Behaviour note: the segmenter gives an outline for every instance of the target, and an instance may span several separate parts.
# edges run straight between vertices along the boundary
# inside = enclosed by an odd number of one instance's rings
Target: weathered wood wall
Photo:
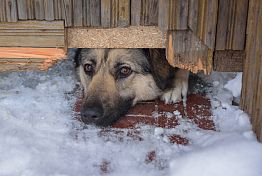
[[[245,112],[246,112],[251,116],[251,120],[253,128],[259,139],[262,143],[262,0],[249,0],[249,8],[247,30],[246,55],[246,59],[244,63],[243,84],[242,91],[241,106]]]

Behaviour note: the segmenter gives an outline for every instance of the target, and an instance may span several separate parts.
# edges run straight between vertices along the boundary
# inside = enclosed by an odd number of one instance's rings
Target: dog
[[[168,104],[175,103],[182,100],[185,102],[187,97],[189,71],[172,67],[167,62],[164,49],[78,49],[75,56],[76,71],[82,85],[84,94],[83,103],[81,110],[81,121],[87,124],[94,124],[98,126],[108,126],[127,113],[130,108],[140,101],[152,100],[161,97],[159,98]]]

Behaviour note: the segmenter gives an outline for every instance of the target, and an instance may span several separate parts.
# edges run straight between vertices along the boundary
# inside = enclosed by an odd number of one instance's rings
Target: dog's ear
[[[172,80],[174,77],[176,69],[171,66],[168,62],[166,58],[165,51],[165,49],[144,49],[144,51],[146,54],[150,64],[151,70],[151,72],[158,87],[163,90],[171,86],[172,86]]]
[[[82,49],[80,48],[78,48],[75,53],[74,59],[74,63],[76,68],[80,66],[81,61],[80,54]]]

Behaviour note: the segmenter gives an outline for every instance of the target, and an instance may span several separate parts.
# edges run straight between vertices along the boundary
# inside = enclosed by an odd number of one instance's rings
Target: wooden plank
[[[262,71],[261,73],[262,63],[261,61],[262,57],[262,12],[261,8],[262,2],[259,0],[250,0],[249,3],[248,18],[247,29],[246,52],[247,55],[244,66],[243,81],[243,85],[241,99],[241,107],[251,116],[251,120],[254,132],[256,133],[259,140],[262,141],[262,112],[261,108],[262,104],[262,80],[261,82],[262,76]]]
[[[44,0],[44,6],[45,16],[45,20],[50,21],[54,20],[55,19],[54,12],[54,0]]]
[[[214,65],[213,67],[214,71],[225,72],[242,72],[243,70],[243,64],[245,57],[245,52],[242,50],[216,50],[214,54]]]
[[[186,30],[188,27],[188,8],[188,0],[171,0],[170,9],[169,15],[170,15],[169,29],[184,30]],[[174,7],[176,8],[173,8]]]
[[[18,19],[21,20],[26,20],[27,18],[27,5],[26,0],[18,0],[17,3]]]
[[[120,27],[126,27],[130,25],[130,0],[119,0],[118,5],[118,17],[117,26]]]
[[[5,9],[6,4],[5,6],[6,1],[5,0],[1,0],[0,3],[0,22],[6,22],[7,21],[6,16],[6,7]]]
[[[64,11],[65,21],[65,27],[71,27],[73,23],[73,19],[72,4],[72,0],[63,0]]]
[[[222,50],[229,49],[231,48],[226,48],[227,36],[228,31],[227,27],[229,22],[229,5],[231,0],[220,0],[219,2],[218,19],[217,24],[216,41],[216,50]]]
[[[51,22],[43,21],[18,21],[20,22],[12,23],[1,23],[0,28],[0,46],[9,47],[19,46],[24,47],[63,47],[65,46],[64,41],[64,28],[63,21],[49,21]]]
[[[45,18],[45,13],[44,4],[44,0],[34,0],[35,17],[37,20],[44,20]]]
[[[234,21],[234,29],[232,43],[232,49],[235,50],[243,50],[245,46],[245,36],[247,20],[248,2],[248,0],[238,0],[236,5],[236,9]]]
[[[238,50],[244,50],[245,44],[245,34],[247,18],[248,0],[220,0],[218,18],[216,40],[216,49],[219,50],[229,49]]]
[[[67,28],[68,47],[71,48],[164,48],[166,41],[166,33],[162,31],[157,27],[151,26],[129,26],[131,27],[123,28],[97,29],[93,28]]]
[[[141,21],[141,11],[142,3],[141,1],[143,0],[131,0],[131,25],[135,26],[139,26]]]
[[[91,25],[90,22],[91,24],[90,19],[91,21],[90,16],[90,0],[83,0],[83,26],[89,26]]]
[[[198,24],[197,25],[198,19],[198,15],[199,11],[198,13],[199,0],[189,0],[189,8],[188,25],[191,30],[195,33],[197,32]]]
[[[159,10],[158,25],[162,30],[167,30],[169,25],[169,1],[165,0],[159,0]]]
[[[142,9],[142,14],[141,19],[142,17],[141,24],[141,25],[150,26],[157,26],[158,24],[158,13],[159,7],[158,0],[142,0],[142,5],[141,3]]]
[[[212,50],[214,49],[215,45],[216,26],[217,22],[218,2],[218,0],[209,1],[207,0],[199,0],[198,9],[198,13],[197,20],[198,26],[196,34],[204,43],[206,45]]]
[[[199,71],[203,71],[208,74],[211,70],[212,66],[210,62],[209,61],[211,57],[212,59],[212,55],[207,46],[190,30],[177,30],[175,31],[169,31],[168,36],[167,42],[168,42],[166,51],[167,53],[167,57],[169,64],[175,67],[184,68],[182,69],[187,69],[195,73]]]
[[[54,0],[54,16],[55,20],[60,20],[65,19],[65,12],[63,2],[63,0]]]
[[[53,48],[1,48],[0,46],[0,72],[5,71],[15,71],[36,70],[45,70],[47,69],[55,63],[60,60],[66,58],[65,53],[63,49]]]
[[[27,18],[30,19],[35,19],[35,11],[34,4],[34,0],[26,0],[27,8]]]
[[[97,27],[101,25],[101,1],[99,0],[90,0],[90,25],[93,27]]]
[[[104,0],[102,1],[101,2],[101,26],[105,28],[109,28],[111,23],[111,0]]]
[[[111,27],[117,27],[118,19],[118,12],[119,0],[112,0],[112,4],[111,9],[112,7],[111,12]]]
[[[83,7],[82,0],[73,0],[73,20],[74,26],[83,26],[83,14],[82,9],[83,11],[82,5]]]
[[[5,6],[6,10],[6,16],[7,22],[16,22],[18,20],[17,13],[17,9],[16,0],[6,0]]]

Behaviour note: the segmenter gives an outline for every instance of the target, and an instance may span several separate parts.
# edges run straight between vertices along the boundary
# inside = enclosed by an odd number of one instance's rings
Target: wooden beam
[[[63,49],[53,48],[10,48],[0,47],[0,72],[5,71],[14,71],[35,70],[45,70],[47,69],[55,63],[60,60],[65,58],[65,52]]]
[[[63,47],[65,46],[64,37],[64,22],[62,21],[49,21],[51,22],[45,21],[17,21],[19,22],[9,23],[1,23],[0,28],[0,47]]]
[[[214,59],[213,64],[214,62],[213,69],[214,71],[227,72],[242,72],[243,70],[243,64],[245,57],[245,51],[243,50],[238,50],[240,51],[234,50],[219,50],[214,52]]]
[[[130,26],[132,27],[122,28],[99,29],[89,28],[67,28],[67,34],[68,48],[165,48],[166,37],[166,33],[160,30],[159,28],[151,26],[152,27],[138,26]]]

